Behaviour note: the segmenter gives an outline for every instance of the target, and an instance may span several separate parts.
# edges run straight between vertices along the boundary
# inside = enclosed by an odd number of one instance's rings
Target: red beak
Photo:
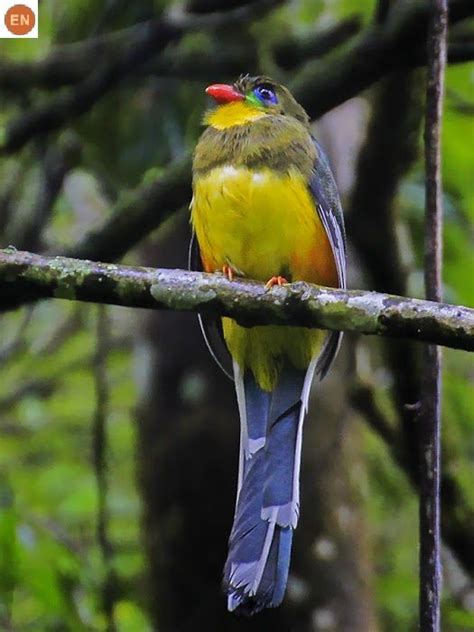
[[[205,91],[209,95],[214,98],[217,103],[222,104],[244,100],[244,96],[237,91],[232,85],[224,84],[214,84],[207,87]]]

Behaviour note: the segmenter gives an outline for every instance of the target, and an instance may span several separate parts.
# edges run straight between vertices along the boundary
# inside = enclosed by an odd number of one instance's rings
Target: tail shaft
[[[304,410],[307,402],[302,402],[302,393],[307,396],[307,380],[312,378],[306,372],[292,368],[283,369],[277,386],[272,393],[261,391],[250,372],[242,376],[236,365],[235,370],[237,394],[241,419],[241,447],[239,481],[236,509],[229,544],[229,552],[224,571],[224,585],[228,594],[228,609],[244,614],[252,614],[266,607],[275,607],[281,603],[286,587],[290,558],[293,530],[297,523],[299,511],[299,475],[301,452],[301,439]]]

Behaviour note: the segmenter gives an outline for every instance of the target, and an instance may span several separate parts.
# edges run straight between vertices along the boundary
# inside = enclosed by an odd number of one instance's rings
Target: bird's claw
[[[234,271],[232,267],[227,265],[224,265],[222,268],[222,272],[225,277],[230,281],[232,281],[234,277]]]
[[[269,289],[276,285],[281,286],[289,283],[287,279],[285,277],[281,276],[274,276],[269,279],[265,285],[266,288]]]

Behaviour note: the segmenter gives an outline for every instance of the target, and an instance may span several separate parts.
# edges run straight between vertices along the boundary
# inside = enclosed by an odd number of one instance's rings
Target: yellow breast
[[[192,207],[192,219],[206,271],[221,270],[224,265],[229,265],[244,276],[264,281],[281,274],[292,280],[305,280],[326,285],[337,285],[337,280],[332,252],[324,229],[320,221],[312,198],[303,177],[296,173],[282,175],[266,169],[258,171],[226,165],[212,170],[208,175],[195,179]]]
[[[221,270],[224,265],[230,266],[241,275],[264,281],[280,274],[293,281],[304,280],[326,285],[337,285],[337,275],[330,244],[315,208],[315,203],[302,176],[295,172],[284,175],[265,169],[258,171],[226,165],[214,169],[204,177],[195,178],[191,215],[205,270],[210,272]],[[269,390],[273,388],[283,358],[300,368],[306,367],[318,351],[323,336],[320,331],[303,328],[265,327],[243,328],[230,319],[223,319],[224,335],[230,352],[243,369],[250,367],[262,389]]]

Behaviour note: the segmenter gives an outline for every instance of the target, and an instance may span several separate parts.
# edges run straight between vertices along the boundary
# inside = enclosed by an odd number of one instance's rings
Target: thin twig
[[[22,187],[22,182],[25,176],[25,171],[24,166],[17,162],[7,171],[3,170],[3,177],[2,188],[0,191],[0,235],[5,244],[4,237],[8,230],[9,224],[14,214],[14,203],[17,196]]]
[[[422,385],[422,399],[419,419],[420,457],[420,588],[419,604],[420,628],[423,632],[438,632],[440,627],[441,558],[440,543],[440,462],[441,357],[440,348],[429,344],[425,349]],[[442,266],[442,187],[441,164],[441,129],[448,14],[447,0],[431,0],[431,11],[428,40],[427,94],[425,128],[426,198],[425,233],[425,289],[427,299],[441,302],[442,294],[441,270]]]
[[[474,522],[474,509],[466,496],[466,491],[459,483],[448,467],[442,471],[441,487],[447,492],[441,496],[443,515],[442,533],[444,542],[456,558],[464,572],[471,578],[474,574],[474,533],[471,526]],[[392,458],[405,473],[414,490],[418,493],[420,484],[418,471],[414,470],[411,455],[407,449],[406,440],[402,433],[395,430],[387,416],[387,412],[380,407],[376,400],[374,388],[366,384],[356,384],[351,394],[351,402],[355,409],[361,413],[374,432],[382,439],[389,450]],[[465,582],[466,589],[469,584]]]
[[[116,628],[114,613],[114,609],[116,598],[116,579],[112,564],[113,548],[109,536],[108,528],[109,518],[107,506],[108,484],[107,449],[107,414],[109,399],[109,391],[106,366],[109,341],[109,323],[106,306],[100,305],[97,312],[97,342],[93,365],[96,404],[93,422],[93,463],[97,489],[97,537],[103,560],[105,571],[102,593],[102,604],[107,623],[107,632],[114,632]]]
[[[34,306],[29,306],[23,314],[17,330],[12,340],[0,349],[0,366],[4,366],[9,361],[19,353],[25,349],[27,345],[26,340],[26,336],[28,328],[31,322],[34,311]]]
[[[51,397],[69,375],[74,371],[88,369],[93,363],[94,358],[89,354],[75,358],[69,363],[57,363],[54,370],[46,378],[27,378],[23,380],[19,380],[15,388],[3,398],[0,398],[0,414],[4,415],[14,407],[19,404],[27,397],[38,399]],[[109,351],[117,349],[121,351],[130,347],[130,341],[125,336],[120,336],[109,339],[108,344]],[[21,432],[27,432],[26,428],[17,425],[17,429]],[[44,355],[46,350],[42,349],[38,355]],[[62,345],[66,340],[64,337],[61,342]],[[56,347],[53,351],[57,351]]]
[[[396,432],[376,402],[375,389],[371,386],[358,381],[350,391],[350,401],[353,406],[365,416],[366,420],[373,430],[382,438],[389,448],[394,449],[399,439]]]

